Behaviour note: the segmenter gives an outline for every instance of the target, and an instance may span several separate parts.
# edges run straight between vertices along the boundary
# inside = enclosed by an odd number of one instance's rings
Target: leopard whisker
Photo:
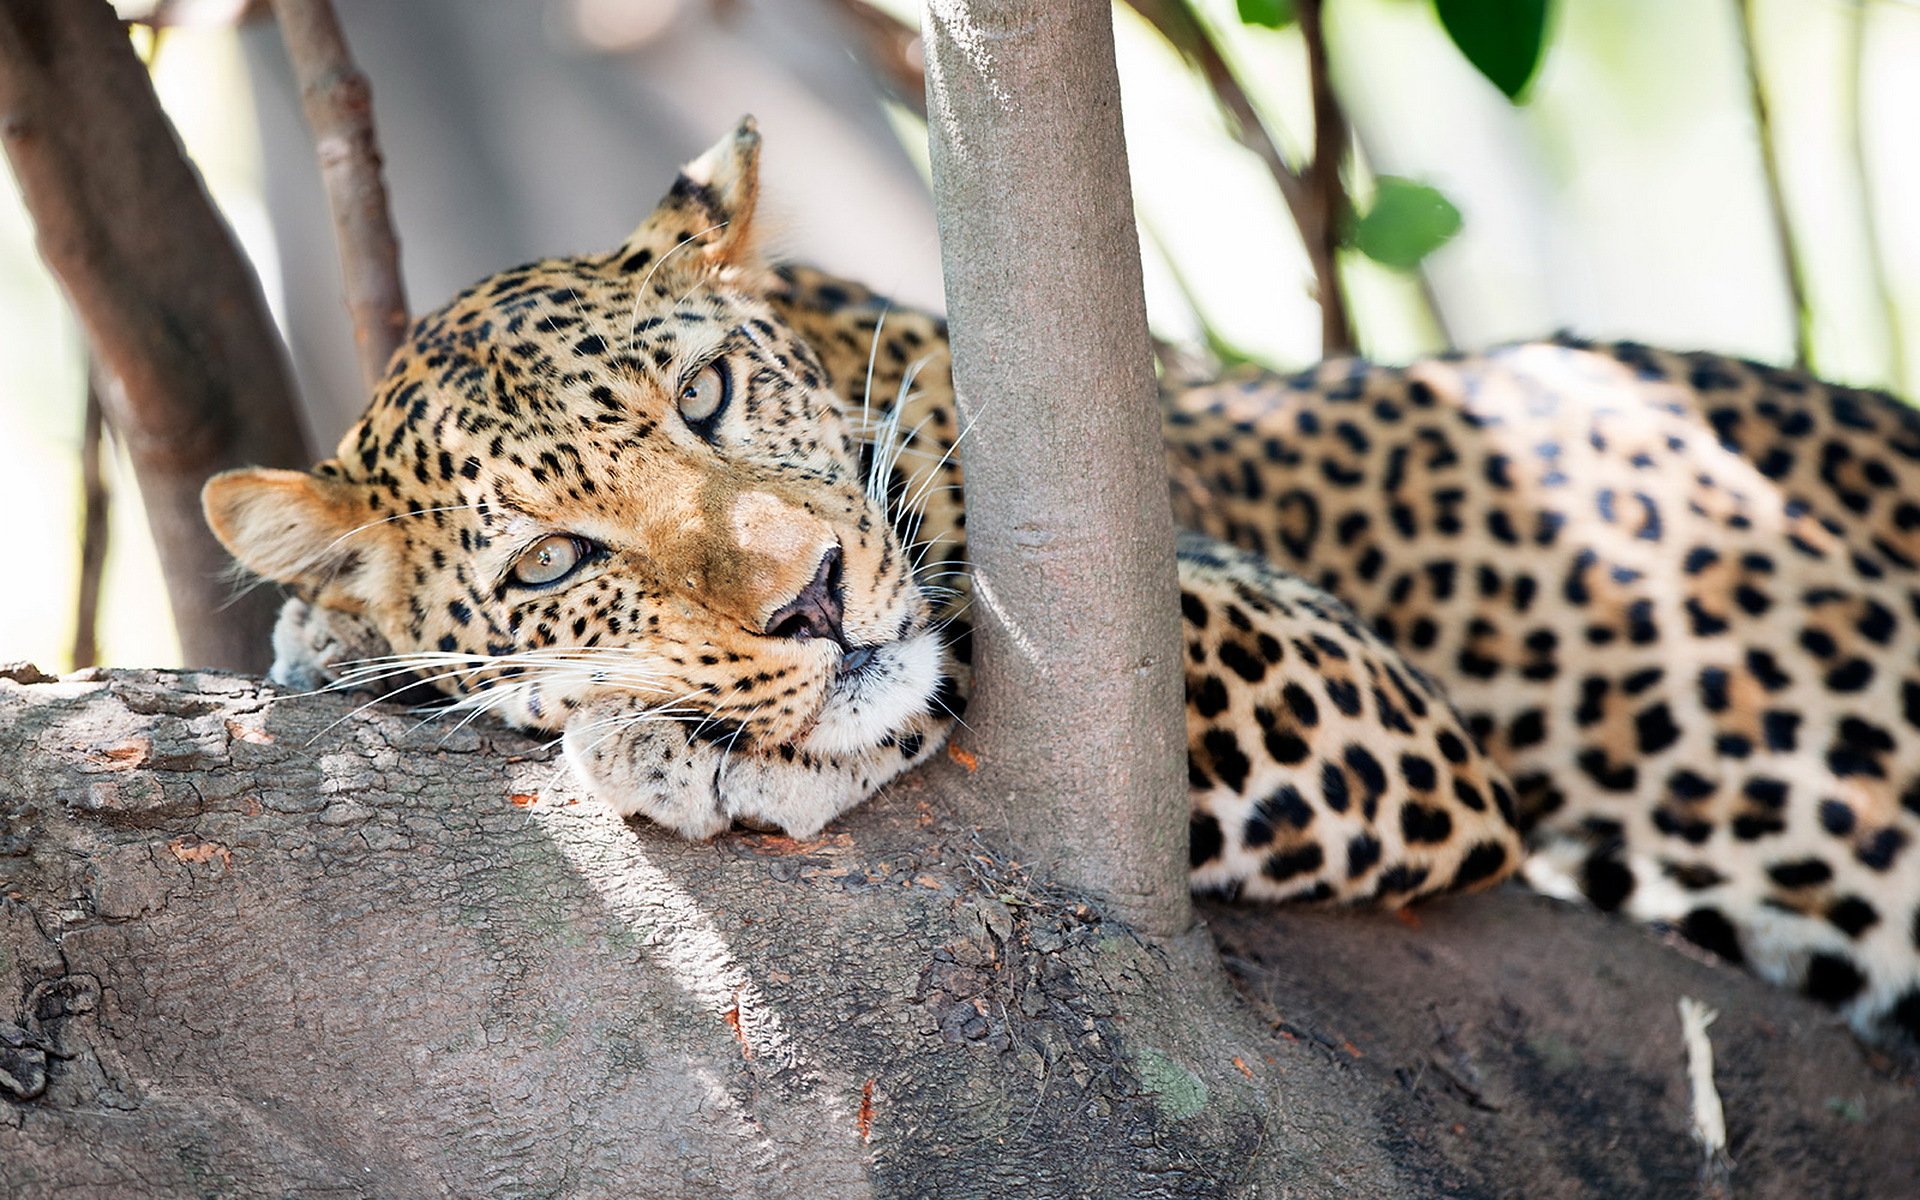
[[[938,480],[940,471],[959,447],[977,426],[986,408],[992,403],[990,398],[981,404],[956,437],[952,446],[948,447],[928,473],[928,483],[921,485],[923,489]],[[918,492],[906,502],[909,508],[918,507],[922,500]]]
[[[898,464],[900,453],[907,448],[934,415],[929,412],[903,439],[899,434],[899,421],[912,400],[912,385],[918,374],[935,355],[930,351],[910,364],[904,373],[889,413],[884,436],[890,440],[869,460],[867,493],[871,501],[884,506],[884,483]]]
[[[888,315],[891,309],[891,302],[885,302],[882,307],[880,315],[876,321],[870,342],[869,356],[861,398],[861,428],[865,437],[870,429],[872,383],[880,339]],[[869,446],[877,444],[869,440]],[[870,457],[869,468],[872,461]]]
[[[753,706],[744,717],[739,720],[737,728],[721,748],[721,760],[715,772],[715,788],[717,795],[723,787],[727,767],[732,761],[736,744],[746,731],[749,723],[765,706],[765,701]]]

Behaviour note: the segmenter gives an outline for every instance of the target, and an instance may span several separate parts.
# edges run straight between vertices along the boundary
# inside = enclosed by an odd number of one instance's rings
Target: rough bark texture
[[[1103,894],[1139,928],[1158,936],[1186,926],[1184,720],[1172,530],[1122,128],[1110,6],[1105,0],[932,0],[925,20],[932,165],[959,401],[963,417],[977,674],[963,744],[980,759],[975,788],[1015,839],[1076,883]]]
[[[1205,939],[1153,948],[1081,896],[1046,885],[1003,857],[993,835],[951,819],[955,797],[910,779],[812,844],[747,833],[690,846],[573,802],[549,752],[515,735],[321,698],[278,698],[254,680],[221,674],[89,673],[60,681],[0,668],[0,1196],[673,1196],[677,1197],[1700,1196],[1675,1000],[1691,994],[1721,1010],[1712,1034],[1735,1160],[1728,1194],[1751,1197],[1920,1195],[1915,1086],[1859,1050],[1822,1012],[1735,972],[1687,958],[1629,925],[1513,892],[1423,908],[1417,925],[1376,916],[1208,907],[1241,993],[1216,984]]]
[[[388,361],[403,339],[409,318],[396,237],[390,219],[379,148],[373,122],[370,83],[353,61],[339,22],[328,0],[271,0],[299,86],[334,221],[347,306],[351,314],[362,381],[369,397],[383,378]]]
[[[199,502],[200,485],[215,471],[246,465],[297,466],[308,462],[283,350],[255,277],[188,162],[112,7],[103,0],[8,0],[0,6],[0,135],[34,224],[40,253],[60,280],[103,367],[121,384],[104,395],[112,425],[128,447],[159,553],[184,654],[190,662],[223,667],[264,667],[277,597],[263,589],[235,599],[227,571],[231,560],[204,525]]]

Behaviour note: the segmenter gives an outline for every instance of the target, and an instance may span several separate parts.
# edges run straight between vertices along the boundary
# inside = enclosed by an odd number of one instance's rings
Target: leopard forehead
[[[824,383],[813,351],[777,319],[760,291],[704,281],[680,287],[644,268],[629,271],[610,258],[547,259],[490,276],[415,323],[368,410],[339,447],[343,470],[372,479],[384,468],[420,484],[475,476],[478,461],[503,461],[527,471],[535,483],[557,470],[556,460],[578,454],[581,440],[643,443],[672,411],[677,391],[690,370],[724,353],[740,354],[758,385],[746,414],[776,426],[807,414],[798,400]],[[429,459],[428,433],[438,445],[438,460],[396,463],[394,459]],[[454,458],[449,441],[469,447],[470,458]]]

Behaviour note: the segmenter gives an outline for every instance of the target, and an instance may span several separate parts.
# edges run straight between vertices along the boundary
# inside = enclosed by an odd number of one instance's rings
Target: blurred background
[[[1117,39],[1151,320],[1161,340],[1196,347],[1204,361],[1303,366],[1332,346],[1298,198],[1315,187],[1315,49],[1348,132],[1335,166],[1352,211],[1333,218],[1334,268],[1352,345],[1384,361],[1569,331],[1806,364],[1830,379],[1915,394],[1920,355],[1920,2],[1903,0],[1519,0],[1542,17],[1538,36],[1512,24],[1513,5],[1455,0],[1325,0],[1303,16],[1293,0],[1145,0],[1116,4]],[[336,0],[353,52],[371,80],[411,303],[426,310],[475,278],[528,258],[612,247],[653,204],[678,166],[751,111],[765,132],[766,197],[778,251],[852,275],[908,303],[940,306],[939,263],[916,98],[918,3],[902,0]],[[84,339],[34,250],[32,228],[10,183],[0,189],[0,510],[10,514],[21,565],[0,594],[0,658],[67,670],[79,656],[114,665],[177,665],[180,654],[137,492],[109,436],[103,461],[109,526],[94,646],[76,646],[87,373]],[[272,21],[246,0],[121,1],[156,87],[186,147],[260,275],[296,365],[309,441],[330,448],[363,405],[325,200],[289,68]]]

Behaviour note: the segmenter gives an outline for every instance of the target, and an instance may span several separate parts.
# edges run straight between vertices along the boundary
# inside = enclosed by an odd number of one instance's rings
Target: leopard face
[[[752,244],[758,138],[750,122],[683,172],[660,207],[613,253],[547,260],[491,276],[416,323],[363,418],[313,472],[235,471],[210,482],[205,503],[214,530],[242,563],[326,609],[356,616],[395,650],[388,667],[425,676],[449,694],[529,728],[557,729],[580,707],[625,696],[632,719],[672,718],[726,744],[848,754],[879,743],[934,703],[945,682],[933,609],[888,518],[884,489],[868,486],[846,399],[834,391],[820,357],[777,311],[772,296],[789,285],[759,259]]]

